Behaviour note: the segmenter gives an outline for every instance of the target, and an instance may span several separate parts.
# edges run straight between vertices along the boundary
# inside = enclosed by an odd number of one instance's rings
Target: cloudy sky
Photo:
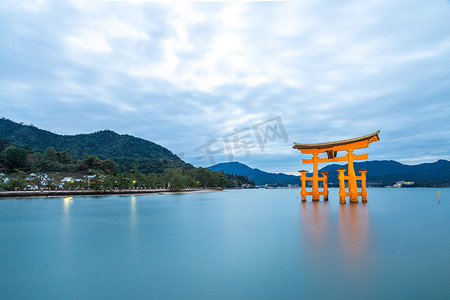
[[[300,152],[292,149],[292,142],[313,143],[356,137],[380,130],[380,141],[365,149],[371,160],[392,159],[411,164],[450,158],[450,2],[443,0],[424,0],[262,1],[51,1],[45,0],[21,1],[5,0],[0,2],[0,116],[62,134],[87,133],[105,129],[137,136],[161,144],[195,166],[204,166],[233,159],[267,171],[292,173],[302,168]]]

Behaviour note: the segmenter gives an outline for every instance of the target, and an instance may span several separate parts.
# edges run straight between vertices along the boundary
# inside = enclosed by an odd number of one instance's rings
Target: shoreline
[[[223,191],[223,188],[188,188],[177,191],[168,189],[153,189],[109,190],[54,190],[32,191],[8,191],[0,192],[0,201],[8,198],[19,198],[42,197],[74,196],[91,196],[114,195],[158,194],[180,194],[189,193],[212,192]]]

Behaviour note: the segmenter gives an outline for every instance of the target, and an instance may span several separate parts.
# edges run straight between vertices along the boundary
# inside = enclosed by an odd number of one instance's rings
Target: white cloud
[[[229,2],[90,1],[57,2],[53,1],[28,2],[12,1],[0,13],[4,25],[0,30],[1,37],[8,42],[0,50],[0,96],[3,114],[53,130],[65,129],[64,133],[84,132],[107,128],[144,137],[168,147],[175,152],[185,152],[188,160],[197,164],[195,148],[212,138],[220,138],[236,129],[242,129],[281,114],[291,141],[314,142],[358,136],[382,129],[380,146],[370,148],[371,159],[389,158],[412,162],[420,157],[426,160],[450,157],[448,150],[448,101],[450,93],[450,33],[450,11],[448,3],[415,1],[347,1],[343,2],[319,1],[295,1],[260,3],[256,1]],[[290,145],[273,143],[264,153],[256,152],[249,157],[242,157],[248,164],[264,169],[293,172],[299,168],[297,153],[290,154]],[[407,132],[410,139],[400,139]]]
[[[35,0],[33,1],[18,1],[15,4],[18,8],[27,12],[34,13],[40,13],[44,12],[47,8],[47,1],[45,0]]]
[[[79,35],[70,35],[65,38],[67,45],[69,51],[87,51],[102,54],[109,53],[112,51],[111,47],[108,43],[103,37],[102,35],[88,32],[84,32]]]

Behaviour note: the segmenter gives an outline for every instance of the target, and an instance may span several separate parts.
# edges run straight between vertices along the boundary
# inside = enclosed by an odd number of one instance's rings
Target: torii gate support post
[[[323,185],[323,195],[324,201],[328,201],[328,194],[329,196],[328,187],[327,180],[328,180],[327,176],[329,172],[321,172],[323,179],[322,177]]]
[[[301,173],[301,185],[302,183],[301,197],[302,201],[306,201],[306,194],[307,196],[306,187],[306,177],[307,179],[306,173],[309,171],[303,170],[302,170],[298,172]]]
[[[358,171],[361,175],[361,192],[362,202],[367,202],[367,198],[366,181],[366,176],[367,170],[358,170]]]
[[[312,190],[312,201],[319,201],[320,199],[320,195],[318,181],[319,181],[318,172],[318,155],[317,153],[313,153],[313,171]]]
[[[298,172],[302,175],[300,177],[302,189],[300,195],[301,193],[301,197],[302,201],[306,201],[306,196],[312,196],[312,200],[315,201],[319,201],[320,197],[320,195],[323,195],[324,199],[324,201],[328,201],[328,189],[327,180],[328,180],[327,176],[328,172],[322,172],[320,173],[324,176],[321,177],[312,175],[314,176],[307,177],[309,176],[305,175],[309,172],[305,170],[302,170]],[[312,183],[312,191],[307,191],[306,188],[306,181],[311,181]],[[323,181],[323,190],[321,193],[319,190],[319,181]]]
[[[353,153],[353,149],[348,149],[347,152],[348,152],[347,157],[348,155],[348,185],[350,197],[350,202],[352,203],[356,203],[358,202],[358,198],[357,185],[355,172],[353,162],[353,158],[354,154]]]
[[[346,199],[345,182],[345,177],[344,172],[347,170],[344,168],[340,168],[336,170],[338,171],[339,188],[339,195],[341,205],[346,203]]]
[[[352,196],[350,189],[350,176],[346,176],[343,172],[348,171],[344,168],[338,168],[340,169],[336,169],[339,173],[338,177],[339,181],[339,187],[340,187],[339,191],[340,203],[345,204],[346,202],[346,196],[350,196],[350,203],[358,203],[358,196],[362,196],[362,202],[367,202],[366,176],[367,170],[358,170],[358,172],[362,175],[358,176],[355,176],[355,181],[360,180],[361,182],[361,192],[357,192],[357,189],[356,192],[356,200],[352,200],[351,196]],[[346,192],[345,186],[345,182],[347,179],[349,190],[349,192]]]

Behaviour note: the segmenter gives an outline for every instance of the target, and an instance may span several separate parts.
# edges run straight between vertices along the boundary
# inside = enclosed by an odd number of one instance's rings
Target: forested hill
[[[32,125],[27,125],[16,123],[3,117],[0,121],[0,137],[1,137],[16,146],[24,146],[28,145],[32,151],[43,152],[48,148],[52,147],[57,151],[67,151],[75,157],[80,158],[85,154],[98,156],[101,159],[111,158],[125,169],[137,166],[147,165],[152,168],[173,167],[184,167],[188,165],[177,156],[167,149],[155,143],[139,138],[128,135],[118,134],[109,130],[100,131],[88,134],[66,135],[61,135],[37,128]]]

